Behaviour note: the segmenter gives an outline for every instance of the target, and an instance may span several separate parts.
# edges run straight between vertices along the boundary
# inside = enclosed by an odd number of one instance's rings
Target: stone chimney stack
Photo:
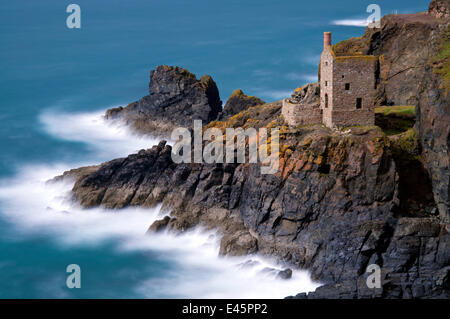
[[[324,50],[327,46],[331,46],[332,41],[331,40],[331,32],[324,32]]]

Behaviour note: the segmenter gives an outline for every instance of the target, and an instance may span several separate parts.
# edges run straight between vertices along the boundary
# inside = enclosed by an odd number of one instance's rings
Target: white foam
[[[365,27],[369,24],[368,23],[367,19],[343,19],[341,20],[335,20],[331,22],[332,25],[345,26]]]
[[[51,111],[47,111],[40,115],[39,119],[47,133],[57,138],[68,141],[81,142],[87,144],[96,155],[102,160],[125,156],[143,149],[147,149],[154,145],[158,144],[159,139],[146,135],[147,136],[140,135],[135,133],[124,124],[119,121],[107,121],[104,117],[104,111],[89,112],[81,113],[66,113]]]
[[[17,225],[22,234],[30,234],[42,232],[51,233],[58,238],[57,242],[66,244],[87,243],[94,244],[113,237],[136,235],[142,235],[148,227],[148,223],[155,219],[156,215],[154,210],[129,209],[122,212],[114,211],[106,211],[100,208],[96,209],[83,210],[71,200],[70,191],[74,182],[45,183],[46,181],[68,169],[62,165],[55,165],[55,167],[43,166],[32,166],[24,168],[16,177],[0,181],[0,197],[2,212],[6,218]],[[148,222],[143,223],[144,219]]]

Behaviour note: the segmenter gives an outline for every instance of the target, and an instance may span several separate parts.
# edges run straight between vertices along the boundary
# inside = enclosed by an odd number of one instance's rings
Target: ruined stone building
[[[291,99],[284,99],[282,113],[287,123],[292,126],[324,123],[329,128],[362,125],[374,125],[374,113],[375,73],[377,57],[357,54],[349,56],[342,56],[336,55],[331,46],[331,32],[324,32],[324,47],[321,57],[319,86],[311,84],[295,91]]]

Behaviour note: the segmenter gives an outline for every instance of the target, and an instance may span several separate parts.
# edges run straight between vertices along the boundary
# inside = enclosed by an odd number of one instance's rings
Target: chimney
[[[324,48],[328,47],[326,46],[331,46],[331,32],[324,32]]]

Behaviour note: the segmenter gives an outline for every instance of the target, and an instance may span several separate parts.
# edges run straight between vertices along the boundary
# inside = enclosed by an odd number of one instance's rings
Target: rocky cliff
[[[119,208],[131,205],[150,207],[162,202],[163,208],[171,211],[171,217],[151,227],[160,230],[165,227],[175,231],[182,231],[200,224],[205,227],[218,229],[223,235],[220,250],[222,254],[239,255],[254,253],[275,255],[295,266],[310,269],[314,278],[327,284],[308,297],[346,298],[363,297],[449,297],[450,261],[450,236],[439,222],[439,218],[430,214],[431,206],[419,212],[401,210],[408,198],[400,195],[400,179],[390,147],[390,142],[378,128],[356,128],[345,134],[333,132],[319,126],[283,132],[283,147],[281,151],[281,171],[275,175],[261,175],[258,164],[174,164],[171,158],[171,147],[162,142],[148,150],[106,163],[97,168],[87,168],[87,172],[77,171],[78,178],[73,189],[74,195],[78,202],[87,207],[102,205],[109,208]],[[365,270],[368,264],[380,264],[383,274],[383,289],[367,289]],[[276,104],[268,108],[280,110]]]
[[[159,66],[150,72],[149,94],[138,101],[130,104],[125,107],[119,107],[108,110],[105,116],[108,119],[119,119],[134,127],[137,131],[145,134],[148,133],[159,136],[169,136],[173,129],[180,126],[185,127],[193,127],[193,120],[201,120],[206,123],[216,119],[218,115],[222,110],[222,104],[216,84],[210,76],[204,75],[198,80],[195,75],[185,69],[177,67],[165,66]]]

